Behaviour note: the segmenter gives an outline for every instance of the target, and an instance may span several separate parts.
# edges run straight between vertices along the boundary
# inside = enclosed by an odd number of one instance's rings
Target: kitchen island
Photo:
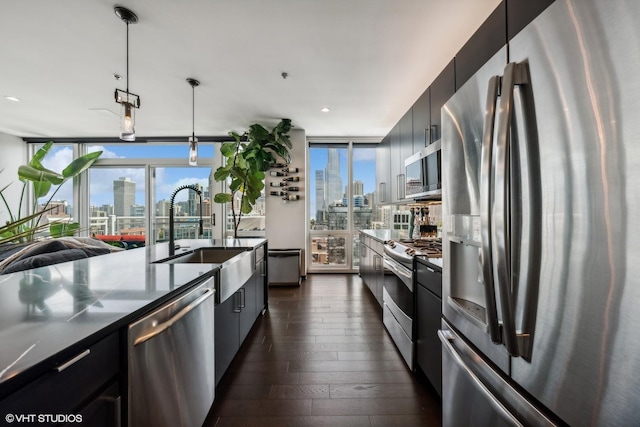
[[[167,243],[68,262],[0,276],[0,407],[12,399],[21,391],[29,388],[54,372],[60,375],[60,380],[41,389],[45,396],[29,396],[36,402],[41,399],[43,413],[54,409],[56,413],[75,413],[83,408],[94,393],[100,394],[103,390],[84,389],[84,384],[95,383],[100,389],[115,384],[115,390],[110,393],[117,399],[126,394],[127,374],[127,326],[209,278],[218,275],[220,265],[216,263],[156,263],[170,256]],[[248,239],[207,240],[201,239],[177,241],[176,256],[206,247],[243,248],[255,249],[266,244],[266,239]],[[56,390],[55,383],[68,386],[69,390]],[[69,379],[65,377],[77,369],[79,374]],[[79,396],[74,396],[73,388],[79,389]],[[83,363],[88,370],[81,372]],[[78,406],[73,402],[74,398],[78,399]]]

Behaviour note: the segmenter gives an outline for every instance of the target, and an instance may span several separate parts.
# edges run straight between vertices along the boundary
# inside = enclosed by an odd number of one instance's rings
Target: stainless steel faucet
[[[170,199],[169,216],[169,255],[172,256],[175,254],[174,231],[174,201],[176,194],[182,190],[189,189],[194,191],[198,195],[200,207],[199,212],[200,219],[199,220],[199,236],[203,235],[202,203],[202,193],[198,186],[194,184],[190,185],[184,185],[177,188],[172,194]]]

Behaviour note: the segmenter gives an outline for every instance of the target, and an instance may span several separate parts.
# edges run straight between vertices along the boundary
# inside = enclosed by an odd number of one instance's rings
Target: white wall
[[[27,149],[26,145],[22,139],[18,137],[2,133],[0,133],[0,171],[0,189],[11,184],[3,193],[3,194],[15,215],[16,213],[22,185],[18,179],[17,171],[19,166],[27,163]],[[9,215],[3,202],[0,199],[0,223],[3,224],[9,219]]]
[[[284,202],[279,196],[271,196],[270,191],[278,191],[276,187],[269,187],[270,181],[280,181],[281,178],[266,176],[266,213],[265,217],[266,235],[270,249],[282,249],[299,248],[303,250],[301,259],[302,265],[302,274],[306,276],[306,269],[305,260],[306,256],[307,224],[306,199],[307,195],[305,190],[306,184],[305,180],[307,159],[306,136],[303,130],[292,129],[289,133],[292,144],[290,168],[298,168],[299,172],[291,176],[300,176],[300,182],[291,184],[300,187],[301,191],[297,193],[300,197],[300,200]]]

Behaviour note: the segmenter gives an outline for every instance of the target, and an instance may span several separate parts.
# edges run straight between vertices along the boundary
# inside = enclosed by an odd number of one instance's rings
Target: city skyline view
[[[208,190],[212,161],[216,146],[200,144],[199,149],[199,165],[195,167],[156,167],[156,201],[168,200],[172,192],[180,186],[188,184],[199,184]],[[125,176],[135,183],[135,204],[145,205],[145,172],[144,167],[95,167],[90,170],[91,180],[90,206],[114,205],[113,182]],[[90,147],[89,151],[104,151],[100,159],[117,159],[180,158],[186,155],[187,145],[178,145],[152,146],[152,156],[149,155],[150,146],[142,144],[106,146],[95,145]],[[363,194],[375,192],[375,149],[357,148],[353,150],[353,180],[363,182]],[[43,163],[45,167],[59,172],[72,161],[73,150],[71,146],[60,145],[53,148]],[[328,150],[310,150],[308,181],[309,179],[309,196],[315,194],[315,175],[316,171],[325,169],[328,161]],[[336,149],[339,159],[339,172],[342,183],[340,193],[341,197],[344,192],[347,181],[347,149]],[[57,192],[54,199],[72,201],[72,182],[66,182]],[[315,197],[310,197],[310,212],[312,219],[316,213]],[[187,200],[187,192],[182,192],[175,197],[178,202]]]

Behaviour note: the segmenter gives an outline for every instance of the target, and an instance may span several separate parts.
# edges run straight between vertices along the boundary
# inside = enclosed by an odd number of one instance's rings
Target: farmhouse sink
[[[234,294],[253,276],[255,269],[255,258],[253,248],[249,247],[236,247],[232,248],[218,247],[202,247],[186,253],[156,261],[155,263],[168,264],[196,263],[209,264],[220,264],[220,268],[217,273],[216,286],[216,294],[215,299],[218,304],[223,302]]]
[[[214,263],[221,264],[244,252],[248,252],[251,248],[230,248],[204,247],[206,248],[201,248],[173,257],[158,261],[156,263],[166,263],[170,264],[181,263]]]

